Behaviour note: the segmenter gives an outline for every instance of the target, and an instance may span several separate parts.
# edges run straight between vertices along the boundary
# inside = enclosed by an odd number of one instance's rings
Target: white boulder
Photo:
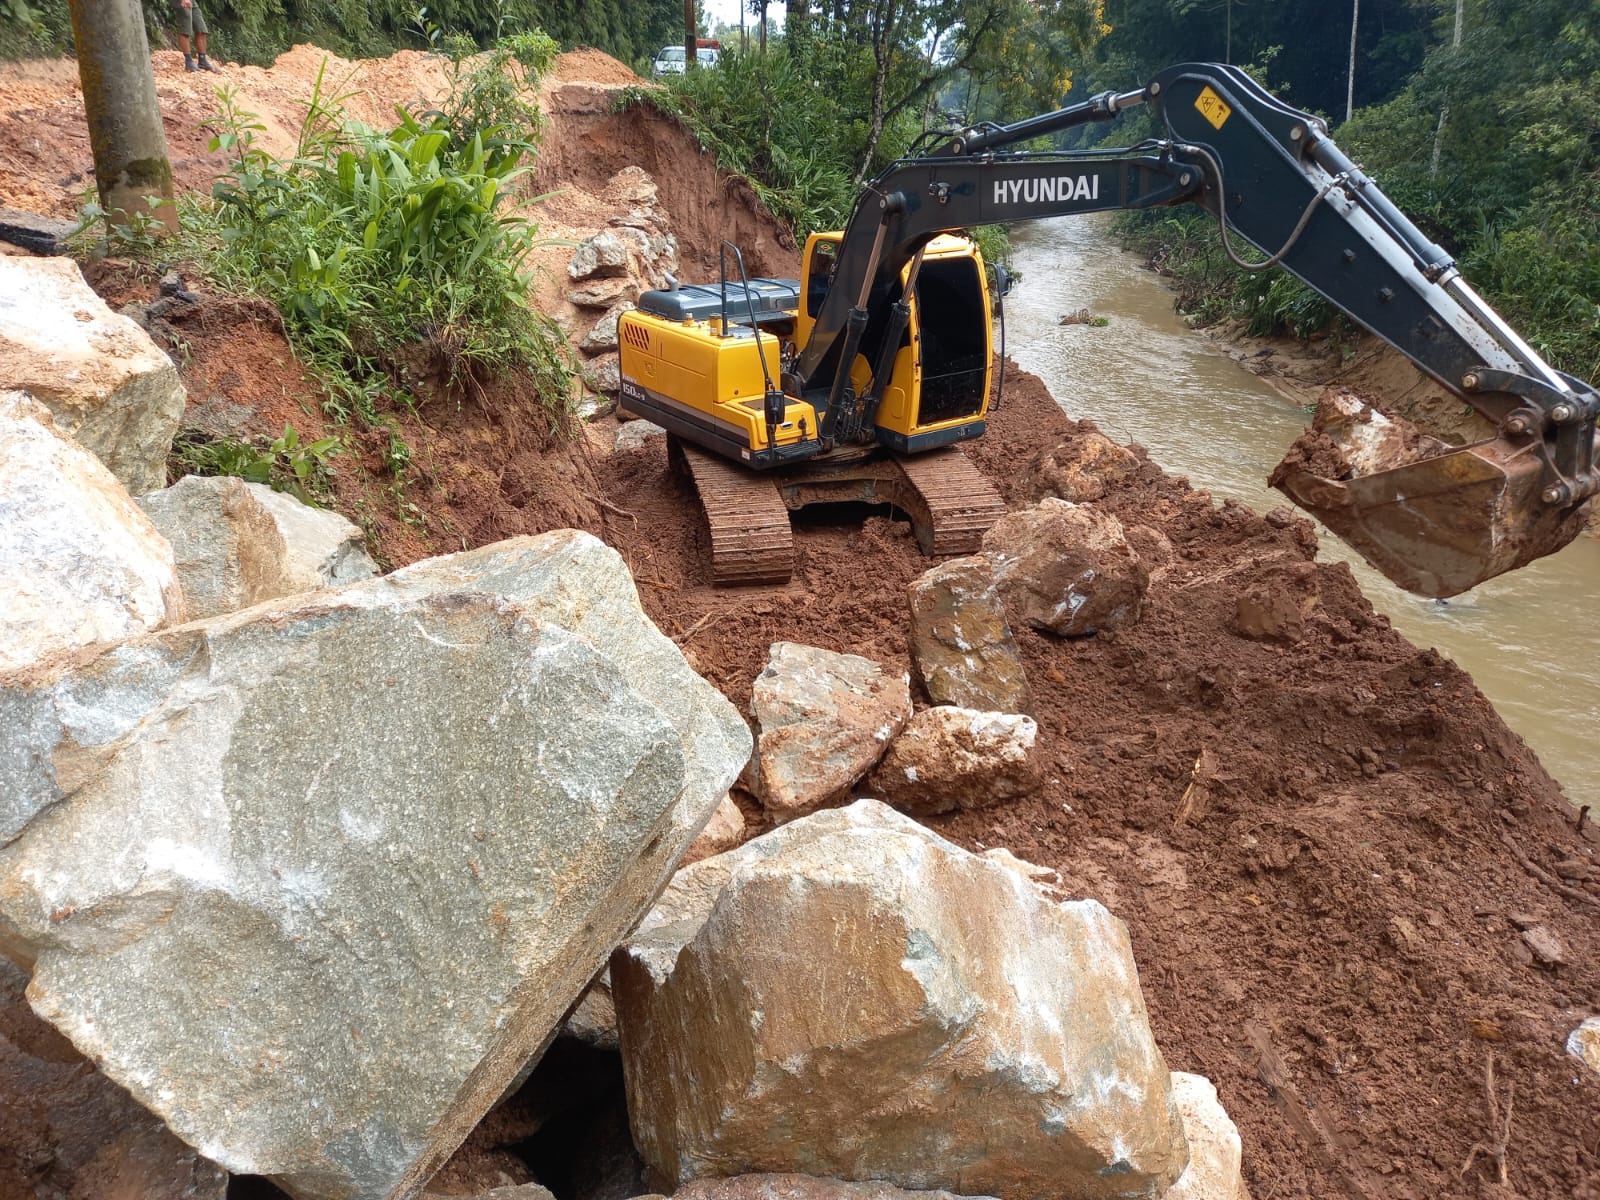
[[[874,801],[862,801],[791,823],[732,852],[684,869],[638,931],[612,955],[611,972],[635,1144],[657,1175],[680,1186],[697,1177],[782,1172],[1035,1200],[1159,1197],[1183,1172],[1189,1157],[1166,1066],[1150,1035],[1126,928],[1095,901],[1052,904],[1017,871],[966,852]]]
[[[164,486],[167,460],[184,408],[186,394],[171,360],[132,319],[112,312],[89,286],[71,258],[0,257],[0,384],[30,393],[53,412],[59,429],[101,460],[134,496]]]
[[[749,734],[730,703],[696,675],[643,614],[623,560],[589,535],[564,531],[436,560],[339,591],[286,599],[124,643],[91,660],[58,663],[0,687],[0,757],[11,785],[0,797],[0,926],[7,951],[31,964],[34,1008],[193,1147],[235,1173],[267,1175],[304,1200],[384,1200],[415,1195],[552,1034],[608,952],[642,914],[723,797],[749,752]]]
[[[171,547],[101,461],[56,430],[49,410],[19,392],[0,392],[0,596],[0,671],[21,667],[67,649],[125,638],[181,621],[185,611]]]

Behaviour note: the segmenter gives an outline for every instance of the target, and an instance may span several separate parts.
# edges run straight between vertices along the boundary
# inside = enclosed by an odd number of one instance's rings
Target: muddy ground
[[[1143,619],[1131,629],[1070,642],[1019,630],[1051,777],[1034,798],[930,824],[971,848],[998,846],[1060,871],[1071,895],[1098,897],[1129,924],[1156,1035],[1172,1067],[1209,1075],[1242,1133],[1246,1177],[1256,1198],[1600,1197],[1600,1081],[1562,1050],[1567,1033],[1600,1005],[1600,885],[1592,831],[1577,831],[1558,787],[1457,667],[1401,638],[1365,601],[1344,567],[1315,565],[1311,527],[1285,510],[1261,516],[1194,490],[1143,457],[1139,474],[1100,503],[1127,523],[1151,526],[1166,538]],[[336,475],[336,505],[363,523],[388,564],[570,523],[601,535],[629,560],[646,610],[705,674],[743,708],[772,641],[791,640],[858,653],[907,670],[905,586],[927,567],[904,523],[887,513],[846,508],[803,518],[795,579],[787,587],[712,590],[693,492],[669,468],[662,441],[614,453],[615,418],[600,418],[569,439],[553,431],[535,400],[510,384],[480,396],[440,397],[401,418],[414,462],[398,495],[376,467],[380,449],[367,435]],[[195,419],[229,420],[255,434],[293,420],[313,434],[323,428],[315,388],[300,378],[269,310],[210,295],[172,328]],[[689,260],[711,253],[721,223],[761,224],[748,199],[698,154],[651,151],[668,132],[623,127],[596,103],[556,131],[543,182],[571,185],[570,225],[580,229],[603,179],[649,152]],[[1026,504],[1023,467],[1044,447],[1085,434],[1032,377],[1011,366],[988,436],[967,450],[1015,507]],[[1307,612],[1298,642],[1250,641],[1233,628],[1243,593],[1288,597]],[[130,267],[105,264],[92,277],[116,301],[150,297],[154,283]],[[1560,942],[1559,962],[1537,960],[1522,934],[1541,925]],[[1485,1072],[1492,1063],[1499,1111],[1511,1110],[1509,1129],[1491,1127]],[[1504,1142],[1507,1185],[1476,1148]],[[773,271],[785,262],[784,231],[766,225]],[[11,108],[0,140],[21,141]]]

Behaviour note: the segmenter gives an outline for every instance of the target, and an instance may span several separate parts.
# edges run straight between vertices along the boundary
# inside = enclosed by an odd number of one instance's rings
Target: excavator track
[[[791,577],[794,559],[793,537],[788,510],[771,480],[671,436],[668,449],[675,465],[686,471],[698,491],[710,536],[713,586],[730,586],[786,583]]]
[[[914,497],[919,497],[925,513],[919,515],[903,504],[911,516],[923,553],[936,557],[971,554],[979,550],[984,533],[1006,512],[1006,505],[994,486],[959,449],[951,448],[895,459]]]
[[[975,553],[984,534],[1005,511],[1004,502],[992,484],[956,447],[905,457],[887,457],[850,462],[815,462],[761,475],[672,437],[669,445],[674,464],[687,473],[697,487],[710,535],[713,585],[785,584],[793,573],[794,547],[788,512],[816,503],[849,501],[892,505],[908,515],[920,547],[925,555],[939,557]]]

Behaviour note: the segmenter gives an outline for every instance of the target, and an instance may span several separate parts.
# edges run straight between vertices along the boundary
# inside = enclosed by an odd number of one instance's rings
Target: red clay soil
[[[1155,1031],[1172,1067],[1210,1076],[1243,1135],[1246,1176],[1256,1200],[1293,1197],[1600,1196],[1600,1081],[1563,1051],[1566,1034],[1597,1006],[1597,892],[1591,839],[1576,834],[1560,790],[1462,672],[1435,653],[1413,648],[1365,601],[1345,567],[1314,565],[1311,526],[1281,509],[1266,519],[1169,478],[1146,459],[1136,479],[1101,503],[1126,523],[1154,526],[1172,543],[1172,562],[1156,573],[1143,619],[1133,628],[1072,642],[1019,630],[1052,779],[1033,799],[929,823],[969,848],[999,846],[1061,871],[1070,894],[1098,897],[1129,924]],[[671,473],[659,439],[601,465],[607,499],[633,517],[604,516],[605,535],[631,562],[645,607],[711,680],[744,707],[771,641],[792,640],[865,655],[907,669],[905,586],[927,567],[904,525],[879,515],[801,531],[796,578],[787,588],[710,589],[692,492]],[[1039,449],[1092,428],[1068,421],[1035,378],[1013,368],[988,436],[966,449],[1018,507],[1021,468]],[[1308,586],[1320,595],[1298,644],[1246,640],[1232,630],[1238,596],[1250,590]],[[1482,1154],[1462,1173],[1475,1144],[1494,1144],[1484,1074],[1492,1059],[1502,1113],[1512,1096],[1507,1192]],[[1535,963],[1519,929],[1542,924],[1565,945],[1563,965]]]

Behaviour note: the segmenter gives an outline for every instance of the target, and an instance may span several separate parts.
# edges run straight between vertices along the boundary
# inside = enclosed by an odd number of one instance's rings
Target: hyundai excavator
[[[1282,266],[1495,424],[1497,437],[1363,474],[1345,458],[1332,476],[1315,474],[1317,455],[1285,460],[1272,482],[1399,585],[1424,596],[1447,597],[1561,548],[1581,531],[1599,481],[1595,436],[1600,394],[1580,380],[1555,370],[1470,288],[1447,253],[1425,236],[1331,140],[1322,119],[1283,104],[1236,67],[1185,63],[1165,69],[1139,91],[1103,94],[1009,125],[984,124],[940,135],[866,184],[845,229],[808,237],[799,280],[748,278],[738,249],[725,244],[720,282],[648,292],[619,320],[621,407],[668,429],[673,458],[693,476],[710,529],[714,583],[784,583],[794,561],[788,512],[813,502],[852,499],[896,506],[909,516],[922,550],[931,555],[971,553],[1003,510],[1001,498],[956,445],[984,434],[991,397],[991,293],[982,257],[963,231],[977,226],[1110,210],[1196,203],[1219,220],[1225,250],[1247,270]],[[1119,149],[1035,150],[1031,141],[1149,104],[1166,135]],[[1247,263],[1233,239],[1250,243],[1266,258]]]

